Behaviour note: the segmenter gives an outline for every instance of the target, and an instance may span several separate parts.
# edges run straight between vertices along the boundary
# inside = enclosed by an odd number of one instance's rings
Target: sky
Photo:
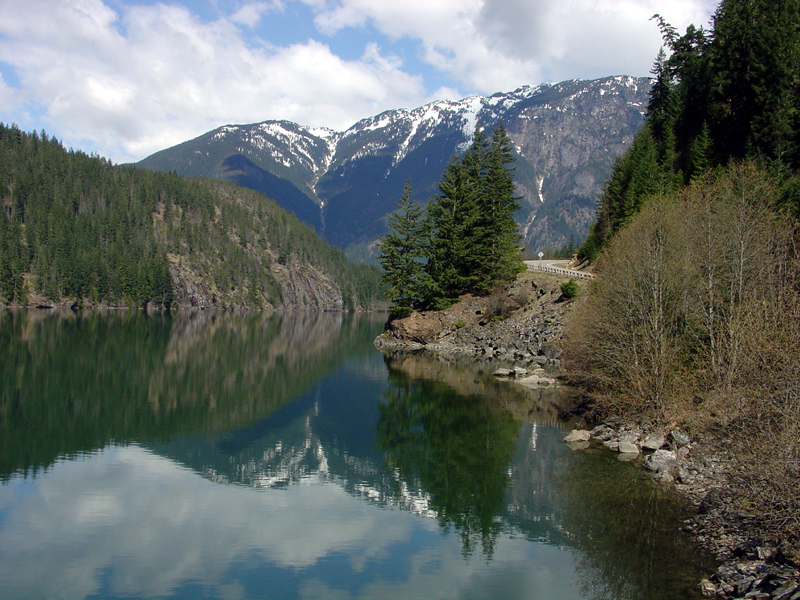
[[[67,147],[100,154],[117,163],[134,161],[227,124],[248,124],[277,118],[342,132],[359,120],[393,108],[415,108],[431,101],[511,91],[520,87],[577,78],[590,79],[611,75],[648,76],[661,43],[660,30],[651,17],[657,12],[681,32],[691,23],[708,27],[716,0],[52,0],[0,0],[0,122],[55,135]]]

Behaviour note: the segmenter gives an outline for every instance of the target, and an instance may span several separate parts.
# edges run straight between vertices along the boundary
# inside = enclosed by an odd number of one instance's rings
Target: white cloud
[[[401,3],[366,0],[267,0],[223,3],[230,11],[216,7],[216,20],[204,20],[182,4],[137,5],[138,0],[105,4],[103,0],[2,0],[0,6],[0,67],[14,70],[18,84],[8,77],[0,81],[0,120],[17,123],[25,129],[44,127],[73,146],[97,150],[116,161],[134,160],[227,123],[247,123],[270,119],[289,119],[305,125],[345,129],[360,119],[393,107],[413,108],[431,99],[508,90],[526,84],[617,74],[647,75],[660,45],[660,33],[649,17],[658,11],[681,30],[690,22],[705,23],[715,4],[710,0],[675,0],[664,7],[662,0],[405,0]],[[291,15],[292,2],[304,2],[314,13],[319,36],[289,45],[255,37],[273,15]],[[426,90],[424,77],[408,70],[414,68],[380,49],[399,39],[408,39],[419,46],[419,59],[443,75]],[[379,33],[356,60],[346,60],[334,54],[328,34],[346,34],[349,27]],[[123,6],[118,13],[109,6]]]
[[[282,11],[284,7],[282,0],[275,0],[272,2],[257,2],[243,5],[235,13],[230,16],[230,20],[237,24],[253,27],[259,22],[264,15],[275,10]]]
[[[248,43],[234,22],[225,18],[205,24],[185,7],[161,5],[132,7],[123,15],[118,15],[99,0],[54,3],[47,0],[14,0],[0,4],[0,61],[13,66],[21,76],[18,94],[45,108],[45,127],[56,126],[63,138],[91,143],[116,160],[137,159],[226,123],[241,123],[280,118],[343,129],[363,117],[390,106],[415,105],[426,96],[421,78],[403,72],[396,60],[381,56],[376,46],[368,48],[362,60],[346,61],[333,54],[328,46],[315,40],[280,48]],[[235,14],[245,21],[244,8]]]
[[[661,0],[620,0],[600,2],[596,0],[407,0],[401,3],[366,0],[335,0],[321,7],[315,21],[321,31],[329,34],[350,27],[361,27],[368,23],[392,38],[407,37],[420,40],[422,45],[422,60],[451,76],[470,91],[486,93],[514,88],[525,83],[536,84],[544,80],[557,81],[569,78],[588,78],[614,74],[647,75],[660,45],[660,32],[650,17],[657,11],[681,30],[690,23],[706,25],[716,3],[711,0],[675,0],[667,5]]]

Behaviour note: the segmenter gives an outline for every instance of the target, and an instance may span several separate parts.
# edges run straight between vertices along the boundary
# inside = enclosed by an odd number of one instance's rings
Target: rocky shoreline
[[[685,523],[684,530],[695,539],[699,546],[711,552],[720,564],[712,576],[700,582],[699,589],[702,597],[713,598],[772,600],[800,600],[800,572],[797,565],[789,558],[792,552],[791,547],[772,544],[759,538],[754,518],[740,515],[725,495],[726,473],[732,464],[726,455],[712,452],[699,440],[692,440],[686,432],[677,427],[664,431],[645,431],[640,425],[623,422],[619,417],[611,417],[590,429],[574,429],[564,439],[577,452],[594,444],[601,444],[611,451],[618,452],[620,460],[629,461],[645,469],[659,483],[672,486],[696,507],[696,514]]]
[[[458,303],[444,311],[415,312],[408,317],[388,322],[385,332],[375,340],[375,345],[381,350],[423,350],[449,356],[472,356],[478,358],[490,358],[529,370],[546,367],[557,369],[560,365],[565,314],[571,309],[573,303],[563,297],[560,288],[561,279],[549,274],[523,273],[507,292],[484,297],[466,296]]]
[[[700,594],[707,598],[774,600],[800,600],[800,573],[793,548],[786,543],[776,544],[762,538],[755,515],[741,515],[727,493],[726,478],[732,461],[707,440],[693,439],[675,424],[662,431],[646,431],[640,424],[627,422],[618,416],[608,416],[602,406],[581,405],[562,415],[581,424],[564,439],[576,451],[598,443],[619,454],[619,458],[647,471],[659,484],[671,486],[695,507],[696,514],[686,521],[683,529],[703,548],[715,556],[719,565],[715,573],[698,584]],[[563,297],[560,288],[563,278],[529,272],[522,274],[507,294],[482,298],[468,297],[445,311],[413,314],[406,318],[391,321],[382,335],[375,340],[375,346],[385,351],[424,351],[447,356],[471,356],[481,359],[491,358],[507,364],[508,368],[496,370],[494,374],[531,386],[553,385],[560,368],[564,325],[572,309],[572,301]]]

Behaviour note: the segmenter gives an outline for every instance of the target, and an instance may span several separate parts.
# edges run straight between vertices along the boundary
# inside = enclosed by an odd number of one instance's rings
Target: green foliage
[[[520,238],[513,216],[519,205],[514,193],[511,146],[507,133],[501,124],[495,131],[490,142],[482,131],[476,130],[472,145],[461,159],[455,158],[448,165],[439,184],[439,193],[430,200],[423,218],[421,209],[410,200],[411,186],[407,183],[397,210],[388,220],[392,232],[378,242],[381,250],[380,261],[385,270],[383,280],[389,287],[389,293],[398,307],[422,305],[438,311],[450,307],[462,293],[488,294],[496,285],[512,281],[524,268],[519,247]]]
[[[590,242],[581,251],[581,256],[588,257],[605,244],[614,233],[627,225],[648,199],[658,193],[679,190],[711,169],[746,159],[760,160],[776,175],[782,194],[774,201],[800,217],[800,186],[797,182],[797,172],[800,165],[800,46],[797,42],[800,29],[800,0],[722,0],[715,13],[711,33],[690,25],[683,36],[657,16],[669,55],[661,50],[652,69],[655,81],[650,93],[646,122],[630,149],[616,161],[601,198]]]
[[[66,151],[56,139],[0,125],[0,284],[0,303],[26,303],[22,295],[23,274],[29,273],[36,292],[56,301],[140,307],[153,303],[167,308],[174,302],[173,271],[186,272],[209,287],[221,306],[247,306],[280,305],[282,292],[269,267],[276,256],[295,265],[309,265],[331,276],[341,287],[346,307],[366,306],[381,294],[379,269],[347,263],[343,253],[319,239],[315,232],[259,194],[228,184],[112,165],[109,160],[75,151]]]
[[[565,298],[571,299],[576,297],[578,293],[578,286],[576,280],[572,279],[562,283],[560,287],[562,294]]]
[[[427,245],[425,224],[422,220],[423,209],[411,198],[411,184],[409,180],[405,185],[396,211],[389,216],[388,221],[390,232],[385,238],[379,240],[377,245],[381,253],[378,259],[384,270],[382,283],[387,286],[387,295],[394,303],[396,308],[409,308],[421,299],[420,292],[424,277],[423,262]]]

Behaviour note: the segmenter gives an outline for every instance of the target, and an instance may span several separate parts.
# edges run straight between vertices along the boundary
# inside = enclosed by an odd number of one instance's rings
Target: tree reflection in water
[[[379,406],[380,418],[377,428],[377,444],[385,456],[385,468],[395,475],[396,487],[395,494],[401,494],[401,486],[420,487],[430,495],[429,508],[436,513],[439,525],[446,532],[452,527],[462,538],[464,556],[472,555],[479,541],[486,560],[491,559],[497,538],[503,526],[500,516],[503,510],[505,493],[510,480],[508,467],[518,439],[520,424],[501,408],[491,406],[483,397],[462,395],[443,383],[412,379],[400,372],[392,370],[390,365],[389,379],[390,385]]]

